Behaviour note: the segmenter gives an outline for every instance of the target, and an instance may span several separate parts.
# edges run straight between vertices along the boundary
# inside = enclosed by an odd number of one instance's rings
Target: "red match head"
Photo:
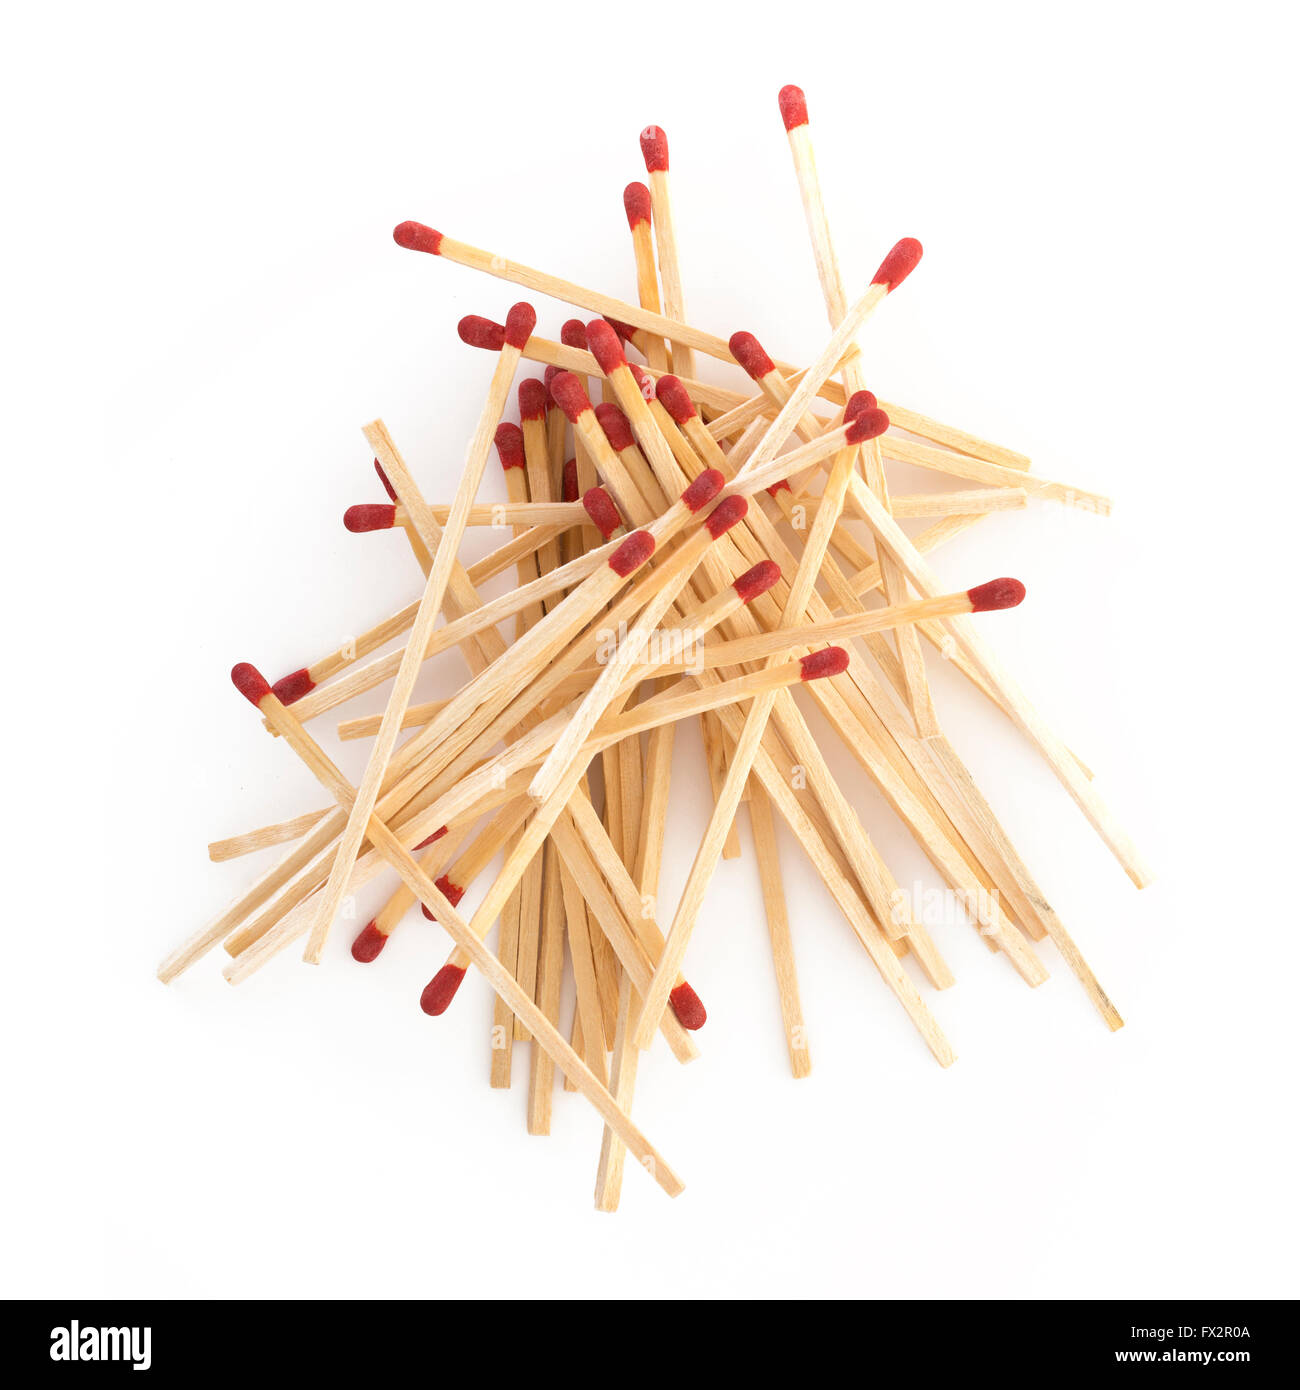
[[[714,508],[705,521],[705,526],[711,536],[715,540],[745,517],[748,510],[748,500],[742,496],[731,496],[724,499]]]
[[[755,598],[771,589],[781,578],[781,567],[775,562],[769,559],[758,563],[735,580],[733,587],[743,602],[747,604]]]
[[[396,243],[404,248],[439,255],[443,234],[425,225],[415,221],[405,221],[394,228],[393,237]]]
[[[466,315],[458,322],[458,335],[464,343],[473,347],[499,352],[505,344],[506,336],[505,327],[489,319],[476,315]]]
[[[808,117],[805,96],[801,88],[794,85],[787,85],[782,88],[777,96],[783,122],[787,132],[808,123]]]
[[[316,684],[312,679],[307,668],[300,668],[277,681],[270,688],[283,705],[288,706],[304,696],[314,689]]]
[[[521,418],[525,421],[544,419],[547,403],[547,390],[543,381],[536,378],[527,378],[518,385],[518,401]]]
[[[919,262],[922,255],[922,247],[920,242],[913,238],[902,238],[888,253],[872,280],[872,284],[885,284],[890,293],[905,280]]]
[[[578,483],[576,458],[571,458],[565,461],[562,471],[562,500],[566,502],[573,502],[578,500]]]
[[[682,493],[680,500],[692,513],[697,512],[715,498],[726,482],[724,475],[716,469],[708,469],[698,475]]]
[[[422,993],[420,1000],[421,1010],[432,1016],[439,1016],[449,1007],[466,973],[465,968],[449,963],[440,969]]]
[[[448,832],[449,827],[444,825],[418,844],[414,846],[412,852],[418,852],[430,846],[438,840],[445,836]]]
[[[669,167],[668,145],[666,135],[662,129],[655,125],[649,125],[640,133],[640,144],[647,172],[666,171]]]
[[[519,302],[512,306],[507,316],[505,328],[505,342],[521,352],[536,327],[536,313],[532,306],[525,302]]]
[[[846,404],[844,411],[844,421],[850,421],[868,410],[877,408],[878,402],[873,392],[864,389],[854,392]]]
[[[379,930],[373,920],[365,925],[352,944],[351,950],[352,958],[361,963],[369,963],[375,960],[382,951],[387,941],[387,936]]]
[[[682,1027],[691,1031],[699,1030],[706,1021],[707,1015],[704,1007],[698,996],[689,983],[684,981],[670,991],[669,1001]]]
[[[849,662],[848,652],[842,647],[832,646],[808,654],[799,659],[801,679],[805,682],[841,674],[847,669]]]
[[[396,503],[398,499],[397,494],[380,461],[376,458],[374,462],[375,471],[390,501]]]
[[[576,422],[583,413],[592,409],[591,403],[585,389],[579,379],[572,373],[560,371],[549,382],[552,397],[571,422]]]
[[[606,376],[610,376],[620,367],[626,364],[625,354],[618,334],[610,323],[601,317],[588,323],[587,328],[587,345]]]
[[[633,377],[644,400],[650,402],[656,400],[656,386],[655,379],[644,369],[634,363],[628,362],[627,366]]]
[[[605,315],[605,320],[614,330],[618,335],[621,341],[625,343],[633,340],[638,330],[632,325]]]
[[[248,663],[239,663],[232,668],[231,673],[232,682],[240,693],[254,705],[259,706],[262,700],[272,693],[271,686],[254,666]]]
[[[985,583],[967,591],[967,595],[971,603],[973,612],[988,611],[1009,608],[1019,605],[1025,597],[1026,589],[1022,582],[1014,578],[1002,577]]]
[[[390,504],[356,504],[346,510],[344,516],[344,525],[347,530],[354,533],[362,533],[392,528],[395,524],[396,505]]]
[[[846,434],[846,441],[850,444],[858,444],[882,435],[889,427],[889,418],[885,412],[878,409],[866,409],[849,422]]]
[[[593,487],[585,493],[582,500],[583,506],[592,522],[601,532],[606,541],[623,526],[623,521],[615,505],[607,492],[602,487]]]
[[[575,318],[567,320],[562,326],[560,335],[561,342],[568,347],[583,350],[587,350],[587,332],[586,327],[581,320]]]
[[[655,550],[655,539],[648,531],[640,530],[631,534],[620,544],[609,558],[608,563],[610,568],[621,577],[626,578],[648,561]]]
[[[454,909],[458,905],[466,891],[464,887],[451,881],[445,873],[435,881],[435,885]],[[427,905],[422,903],[421,906],[423,914],[428,920],[436,920],[436,916]]]
[[[648,188],[640,182],[632,182],[626,186],[623,196],[625,211],[630,229],[635,230],[640,223],[649,223],[651,219],[651,196]]]
[[[774,498],[782,491],[792,492],[792,488],[788,480],[782,479],[766,488],[768,495]]]
[[[525,467],[524,441],[522,431],[519,426],[509,422],[503,422],[496,428],[494,441],[503,470]]]
[[[656,397],[679,426],[685,425],[697,413],[686,389],[678,378],[672,375],[666,375],[659,378],[656,387]]]
[[[627,418],[619,408],[611,403],[600,403],[593,408],[603,431],[612,448],[618,453],[634,446],[635,440]]]
[[[733,357],[755,381],[759,381],[775,370],[773,362],[752,333],[741,331],[732,335],[728,345]]]

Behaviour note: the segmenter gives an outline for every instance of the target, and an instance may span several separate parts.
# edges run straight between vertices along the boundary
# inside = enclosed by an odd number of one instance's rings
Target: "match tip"
[[[562,471],[562,500],[566,502],[573,502],[578,500],[578,483],[576,458],[571,458],[565,461]]]
[[[648,188],[640,182],[632,182],[625,187],[623,198],[625,211],[630,229],[634,230],[642,222],[649,223],[651,219],[651,196]]]
[[[1023,601],[1026,593],[1025,585],[1015,578],[1003,577],[985,583],[968,590],[967,594],[972,606],[972,612],[980,612],[1015,607]]]
[[[878,405],[877,397],[871,391],[863,389],[853,393],[846,404],[844,412],[844,421],[850,421],[869,410],[876,409]]]
[[[808,654],[800,659],[801,680],[808,681],[839,675],[847,669],[849,662],[848,652],[842,647],[832,646]]]
[[[707,1020],[707,1014],[701,1000],[688,982],[684,981],[670,991],[669,1001],[682,1027],[690,1031],[695,1031],[701,1028]]]
[[[466,891],[464,887],[451,881],[448,875],[444,874],[435,880],[435,885],[453,907],[458,906]],[[436,914],[430,910],[427,904],[421,903],[423,915],[430,921],[437,921]]]
[[[872,280],[872,284],[885,284],[890,293],[903,282],[920,261],[922,254],[921,242],[909,237],[898,241],[884,259]]]
[[[623,526],[623,521],[615,505],[607,492],[601,487],[597,486],[588,490],[582,498],[583,506],[592,522],[601,532],[605,540],[610,539],[614,532]],[[576,461],[575,463],[575,488],[576,486]]]
[[[518,390],[518,402],[521,418],[526,421],[544,419],[547,402],[547,390],[543,381],[537,378],[527,378],[520,383]]]
[[[620,544],[609,558],[608,563],[610,568],[621,577],[626,578],[648,561],[655,549],[655,539],[648,531],[640,530],[631,534]]]
[[[494,441],[503,470],[525,467],[525,456],[523,434],[519,426],[511,422],[502,422],[497,428],[494,435]]]
[[[561,342],[568,347],[583,350],[587,349],[587,332],[585,324],[577,318],[567,320],[562,326],[560,334]]]
[[[788,480],[782,479],[766,488],[768,495],[774,498],[782,491],[792,492],[791,486]]]
[[[395,504],[387,504],[357,504],[349,507],[344,514],[344,526],[350,532],[359,533],[392,528],[395,523]]]
[[[505,342],[506,331],[504,326],[484,317],[476,315],[466,315],[458,322],[458,334],[462,341],[470,346],[491,351],[500,351]]]
[[[657,125],[649,125],[640,133],[640,144],[647,172],[666,171],[669,167],[668,143],[665,132]]]
[[[436,830],[429,836],[418,844],[413,847],[412,852],[418,852],[430,846],[448,833],[449,826],[444,825]]]
[[[605,320],[614,330],[618,335],[621,341],[625,343],[633,341],[638,330],[635,326],[605,315]]]
[[[734,581],[733,588],[744,603],[749,603],[755,598],[771,589],[781,577],[781,569],[777,563],[769,559],[760,562],[747,571]]]
[[[276,681],[270,688],[283,705],[289,706],[315,688],[316,684],[311,677],[307,668],[301,668]]]
[[[889,427],[890,422],[886,413],[878,408],[865,410],[850,421],[846,433],[846,439],[849,444],[858,444],[882,435]]]
[[[618,453],[634,446],[635,441],[628,419],[616,405],[602,402],[594,407],[597,419],[612,448]]]
[[[439,255],[443,234],[417,221],[405,221],[395,227],[393,233],[394,241],[404,248]]]
[[[465,968],[449,963],[441,968],[422,992],[420,1006],[425,1013],[431,1016],[439,1016],[449,1007],[466,973]]]
[[[549,385],[552,397],[571,422],[576,422],[584,412],[592,410],[591,403],[584,387],[575,375],[566,371],[560,371],[550,380]]]
[[[352,944],[351,950],[352,958],[360,963],[369,963],[375,960],[382,951],[387,941],[387,936],[379,930],[373,920],[365,925]]]
[[[271,686],[254,666],[249,663],[240,663],[231,668],[231,679],[237,690],[254,705],[258,706],[265,697],[273,692]]]
[[[602,318],[597,318],[588,323],[586,331],[588,348],[595,357],[603,373],[608,377],[627,362],[619,335],[611,323]]]
[[[375,471],[390,501],[396,503],[398,499],[396,491],[393,486],[378,458],[374,462]]]
[[[656,397],[679,426],[684,424],[697,414],[695,407],[681,381],[674,375],[666,375],[659,378],[656,387]]]
[[[748,502],[745,497],[733,495],[724,499],[711,512],[705,522],[705,526],[714,540],[716,539],[744,518],[748,510]]]
[[[680,501],[693,513],[697,512],[717,495],[725,484],[726,479],[718,469],[707,469],[696,477],[683,492]]]
[[[741,331],[732,335],[728,345],[732,355],[738,363],[756,382],[775,370],[772,360],[752,333]]]
[[[505,328],[505,342],[517,350],[523,350],[536,325],[537,317],[534,308],[526,302],[519,302],[512,306],[507,316]]]
[[[801,88],[793,84],[782,87],[778,95],[778,101],[783,122],[787,131],[808,123],[808,118],[805,95]]]

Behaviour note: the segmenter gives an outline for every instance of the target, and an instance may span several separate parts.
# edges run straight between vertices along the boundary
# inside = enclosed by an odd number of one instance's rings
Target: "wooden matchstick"
[[[668,148],[666,136],[661,127],[650,125],[641,132],[640,143],[649,182],[664,310],[669,318],[684,322],[687,318],[670,189]],[[673,342],[671,353],[671,365],[675,374],[695,377],[694,357],[689,344]]]

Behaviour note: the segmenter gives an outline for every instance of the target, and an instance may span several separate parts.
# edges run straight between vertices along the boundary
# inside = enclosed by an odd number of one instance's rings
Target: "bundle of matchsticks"
[[[871,394],[857,346],[869,318],[919,265],[920,244],[898,241],[855,303],[846,295],[820,190],[803,92],[786,86],[778,99],[831,331],[823,352],[806,368],[777,361],[746,331],[722,339],[691,325],[684,300],[665,133],[652,125],[640,135],[647,179],[624,190],[636,302],[588,289],[405,221],[393,233],[398,246],[494,276],[585,311],[546,339],[529,303],[514,304],[502,324],[473,315],[459,322],[460,339],[494,357],[485,400],[451,505],[430,505],[382,421],[363,429],[389,502],[357,504],[344,517],[349,531],[399,530],[424,578],[418,597],[341,648],[271,684],[250,664],[235,666],[232,681],[329,794],[328,807],[209,846],[213,860],[289,846],[235,903],[163,961],[158,976],[169,982],[219,943],[227,950],[226,979],[239,983],[305,936],[304,960],[318,963],[340,911],[369,880],[386,876],[392,896],[351,942],[355,962],[374,963],[396,929],[446,932],[451,952],[418,998],[427,1015],[443,1015],[472,964],[496,993],[489,1049],[491,1085],[509,1087],[516,1042],[529,1045],[527,1130],[548,1134],[558,1071],[604,1120],[595,1191],[598,1208],[617,1207],[627,1151],[672,1196],[683,1184],[631,1117],[639,1054],[662,1038],[678,1063],[694,1060],[706,1008],[682,972],[720,859],[741,857],[738,812],[747,809],[792,1073],[811,1067],[774,825],[779,815],[935,1060],[947,1067],[955,1056],[922,993],[951,985],[954,977],[834,776],[805,716],[814,706],[908,827],[991,951],[1031,987],[1045,980],[1049,939],[1112,1030],[1123,1023],[940,725],[926,675],[935,650],[1026,735],[1139,888],[1148,874],[1081,763],[1023,695],[972,615],[1019,604],[1025,588],[1007,577],[945,594],[926,556],[989,515],[1039,499],[1106,514],[1107,499],[1030,474],[1028,458]],[[710,816],[676,905],[661,913],[658,892],[678,721],[698,720],[712,796]],[[346,719],[338,736],[370,741],[364,774],[354,786],[312,735],[311,721],[372,690],[387,691],[383,715]],[[954,481],[946,492],[891,495],[886,459],[932,470]],[[459,559],[468,528],[493,527],[510,538],[472,565]],[[455,676],[449,699],[412,703],[427,662]],[[494,454],[503,471],[506,501],[478,499]],[[514,383],[524,359],[545,369]]]

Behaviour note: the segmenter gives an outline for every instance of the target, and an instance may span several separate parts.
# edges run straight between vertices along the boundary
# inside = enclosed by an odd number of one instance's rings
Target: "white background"
[[[5,128],[6,778],[9,815],[3,1001],[3,1293],[61,1296],[938,1296],[1295,1295],[1294,775],[1295,257],[1292,14],[1286,5],[529,6],[70,4],[6,20],[0,86]],[[1139,895],[1028,746],[941,670],[934,676],[944,722],[1129,1023],[1110,1036],[1053,952],[1051,981],[1030,992],[962,926],[936,930],[959,984],[930,1001],[960,1060],[936,1067],[789,839],[782,844],[814,1074],[789,1079],[751,851],[716,876],[688,967],[711,1013],[699,1062],[683,1070],[658,1049],[643,1064],[636,1116],[688,1183],[675,1203],[630,1168],[618,1216],[591,1210],[600,1125],[580,1098],[558,1095],[551,1139],[524,1134],[524,1089],[487,1089],[489,991],[476,979],[438,1022],[415,1005],[447,942],[417,918],[364,970],[339,927],[318,970],[289,954],[236,990],[211,956],[169,989],[154,981],[156,961],[239,892],[258,865],[208,863],[206,842],[324,802],[317,787],[228,685],[230,664],[253,659],[275,678],[416,595],[416,575],[399,537],[346,535],[342,509],[379,496],[358,426],[382,414],[431,498],[448,499],[492,363],[456,341],[462,313],[504,317],[512,287],[394,247],[390,227],[411,216],[473,243],[630,298],[634,291],[620,190],[643,175],[636,135],[650,121],[667,129],[691,315],[714,332],[750,327],[777,356],[810,361],[827,335],[775,95],[786,81],[803,85],[850,294],[899,235],[922,238],[925,261],[862,336],[878,393],[1031,453],[1036,471],[1114,496],[1111,520],[1042,505],[989,521],[935,561],[955,588],[1008,572],[1030,587],[1022,608],[982,620],[989,637],[1078,752],[1158,873]],[[706,816],[694,729],[682,731],[663,895],[673,902]],[[899,880],[932,882],[920,856],[854,767],[835,762]],[[537,300],[544,332],[574,311]]]

